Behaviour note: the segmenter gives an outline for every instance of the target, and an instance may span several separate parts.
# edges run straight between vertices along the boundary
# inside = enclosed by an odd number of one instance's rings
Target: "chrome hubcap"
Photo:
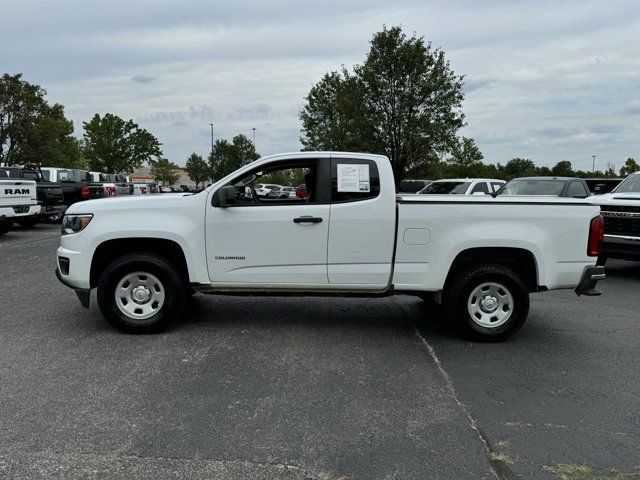
[[[145,286],[139,286],[134,288],[131,292],[131,297],[133,301],[139,304],[145,304],[150,300],[151,296],[151,291]]]
[[[468,313],[473,321],[479,325],[486,328],[495,328],[503,324],[508,321],[513,312],[514,305],[514,301],[513,297],[507,288],[496,282],[486,282],[476,287],[469,296],[467,304]]]
[[[165,293],[163,285],[158,278],[153,275],[146,272],[133,272],[124,276],[118,283],[115,290],[115,298],[116,304],[119,310],[128,317],[135,320],[143,320],[152,316],[162,308],[165,300]]]

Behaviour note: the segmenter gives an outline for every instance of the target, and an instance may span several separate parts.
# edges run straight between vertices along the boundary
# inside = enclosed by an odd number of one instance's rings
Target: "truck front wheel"
[[[155,333],[166,329],[180,314],[184,305],[187,287],[183,278],[177,268],[163,257],[149,253],[131,253],[118,258],[109,264],[100,277],[97,288],[97,298],[100,310],[111,325],[124,332],[140,334]]]
[[[506,340],[520,329],[526,320],[529,310],[529,296],[527,287],[520,275],[508,267],[497,264],[482,264],[470,267],[456,274],[443,293],[443,304],[447,317],[458,325],[465,335],[474,340],[488,342],[496,342]]]

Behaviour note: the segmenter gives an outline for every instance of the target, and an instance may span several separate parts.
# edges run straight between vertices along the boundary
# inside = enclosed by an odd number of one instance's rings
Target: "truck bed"
[[[397,290],[439,290],[445,282],[447,273],[456,256],[468,248],[500,248],[523,249],[534,254],[538,284],[542,289],[573,288],[579,280],[583,267],[593,265],[594,259],[586,254],[590,220],[599,214],[599,208],[584,199],[558,198],[554,197],[500,196],[495,198],[487,196],[421,195],[397,195],[398,215],[397,245],[393,283]]]

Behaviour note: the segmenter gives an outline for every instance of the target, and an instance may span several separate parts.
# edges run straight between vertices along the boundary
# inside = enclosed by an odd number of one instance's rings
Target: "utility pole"
[[[210,123],[211,131],[211,157],[213,157],[214,145],[213,128],[213,123]]]
[[[593,162],[592,167],[592,172],[595,172],[595,160],[597,155],[592,155]]]

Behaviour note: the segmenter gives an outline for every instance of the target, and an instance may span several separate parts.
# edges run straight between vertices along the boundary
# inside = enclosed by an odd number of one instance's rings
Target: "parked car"
[[[612,192],[624,179],[622,178],[586,178],[585,181],[591,193],[595,195],[598,195]]]
[[[133,195],[147,195],[151,194],[151,189],[149,185],[145,183],[135,183],[133,184],[134,188],[134,192]]]
[[[178,187],[174,186],[170,186],[162,185],[158,187],[159,194],[160,193],[178,193],[181,191]]]
[[[130,197],[114,202],[86,202],[74,204],[64,219],[57,257],[57,275],[61,282],[74,289],[84,307],[89,307],[90,290],[97,287],[97,301],[103,316],[115,327],[134,334],[160,331],[180,316],[187,297],[192,290],[209,293],[244,294],[267,293],[383,296],[399,293],[430,297],[441,303],[447,318],[476,340],[501,341],[515,333],[525,323],[529,308],[529,293],[558,289],[574,289],[578,295],[596,295],[595,284],[604,277],[604,268],[595,265],[602,241],[602,218],[598,207],[584,200],[574,199],[481,197],[397,195],[390,160],[380,155],[328,152],[300,152],[263,158],[240,168],[200,194],[150,198]],[[273,173],[293,168],[307,170],[308,199],[274,205],[244,191],[266,171]]]
[[[14,221],[28,221],[33,220],[37,221],[41,208],[37,199],[37,186],[35,180],[15,179],[9,179],[7,172],[0,169],[0,235],[6,234],[11,228]]]
[[[90,172],[91,180],[92,183],[89,186],[89,192],[90,198],[99,198],[119,196],[132,194],[132,189],[124,176],[120,175],[95,172]]]
[[[301,184],[297,187],[296,192],[296,197],[302,199],[303,199],[307,198],[308,194],[306,184]]]
[[[67,207],[64,201],[63,189],[61,183],[46,180],[41,169],[36,166],[15,166],[11,167],[1,167],[0,170],[4,171],[9,178],[18,179],[26,179],[35,181],[37,190],[37,200],[41,207],[39,215],[18,218],[14,221],[24,228],[32,228],[41,220],[57,222],[60,221]]]
[[[494,193],[507,182],[496,179],[474,179],[466,178],[464,179],[453,179],[439,180],[432,182],[417,193],[423,195],[430,194],[448,194],[471,195],[481,195]]]
[[[255,185],[254,186],[254,190],[258,196],[266,196],[272,189],[276,187],[280,188],[281,186],[280,185],[272,184],[257,184]]]
[[[89,200],[89,185],[91,182],[91,176],[88,171],[77,169],[63,169],[51,167],[43,167],[41,168],[44,179],[53,182],[57,182],[61,184],[64,198],[64,203],[68,206],[79,201]]]
[[[499,189],[497,195],[506,195],[553,196],[567,198],[587,198],[590,194],[587,184],[583,179],[572,177],[545,177],[524,177],[512,179]]]
[[[640,261],[640,171],[630,175],[616,187],[614,191],[608,194],[593,196],[588,199],[600,206],[604,221],[604,243],[602,255],[598,263],[604,265],[608,258],[636,261]]]
[[[397,193],[401,194],[404,193],[414,194],[418,192],[423,189],[431,183],[432,183],[432,180],[407,179],[401,181],[397,189]]]
[[[298,190],[294,187],[287,186],[279,187],[275,186],[266,196],[267,198],[284,199],[292,198],[293,199],[297,198],[296,191]]]

